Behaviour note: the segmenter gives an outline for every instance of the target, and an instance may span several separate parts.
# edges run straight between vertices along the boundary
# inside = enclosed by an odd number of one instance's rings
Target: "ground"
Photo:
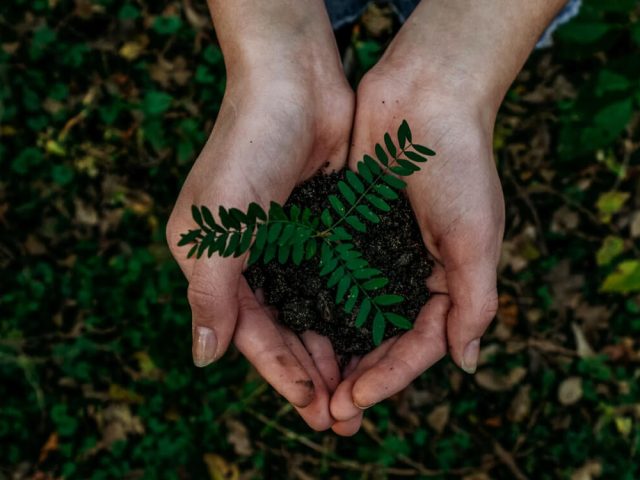
[[[164,244],[164,227],[179,188],[214,121],[224,87],[224,67],[204,5],[192,1],[76,0],[16,0],[0,4],[0,413],[0,478],[35,479],[177,478],[429,478],[640,479],[640,128],[640,12],[635,1],[602,2],[585,0],[580,17],[557,32],[554,48],[536,52],[514,83],[502,107],[496,128],[495,155],[507,199],[507,227],[500,273],[500,310],[485,340],[477,375],[465,375],[447,359],[442,361],[402,393],[368,411],[361,433],[349,440],[311,431],[233,350],[215,366],[200,371],[190,361],[190,320],[185,281]],[[394,23],[378,12],[369,13],[356,27],[340,33],[348,45],[344,58],[355,82],[379,55]]]

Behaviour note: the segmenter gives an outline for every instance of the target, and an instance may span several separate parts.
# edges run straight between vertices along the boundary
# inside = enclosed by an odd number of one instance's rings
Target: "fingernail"
[[[200,367],[204,367],[215,361],[215,356],[217,344],[217,339],[214,331],[206,327],[198,326],[194,329],[193,336],[193,340],[192,353],[195,366]]]
[[[461,366],[464,371],[470,374],[472,374],[476,372],[479,354],[480,346],[480,338],[476,338],[468,343],[463,352],[462,364]]]
[[[376,404],[374,403],[370,404],[366,406],[363,406],[359,405],[355,402],[354,401],[354,406],[361,410],[365,410],[370,408]]]

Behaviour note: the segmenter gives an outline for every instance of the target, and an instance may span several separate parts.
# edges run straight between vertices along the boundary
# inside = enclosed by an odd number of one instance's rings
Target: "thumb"
[[[222,258],[215,256],[208,258],[204,256],[195,262],[189,282],[187,298],[192,312],[192,330],[193,338],[192,351],[194,364],[199,367],[203,367],[213,362],[222,356],[227,349],[232,339],[238,315],[238,292],[244,258]]]
[[[447,285],[452,305],[447,316],[447,335],[450,353],[455,363],[468,373],[474,373],[476,369],[479,355],[480,339],[497,312],[498,305],[497,286],[497,275],[495,263],[488,261],[483,261],[477,263],[446,271],[447,279]]]

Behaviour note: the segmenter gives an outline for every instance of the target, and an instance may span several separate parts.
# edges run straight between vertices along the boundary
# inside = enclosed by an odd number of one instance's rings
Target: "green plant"
[[[371,317],[373,338],[376,345],[382,341],[387,321],[401,329],[409,329],[412,324],[407,318],[385,309],[401,303],[404,299],[401,295],[374,293],[389,283],[380,270],[373,268],[353,244],[350,229],[365,234],[367,221],[374,224],[381,222],[377,212],[388,212],[391,208],[387,201],[397,199],[400,191],[406,187],[406,183],[398,177],[409,176],[421,168],[416,164],[426,162],[435,153],[427,147],[413,143],[411,130],[404,120],[397,131],[397,145],[386,132],[383,144],[375,144],[375,159],[367,154],[357,165],[357,172],[346,170],[345,179],[338,182],[338,193],[328,197],[330,205],[317,216],[309,208],[292,205],[287,212],[282,205],[272,201],[267,213],[259,204],[251,203],[246,211],[220,206],[218,211],[219,223],[206,206],[192,206],[192,215],[198,227],[182,234],[179,246],[192,245],[187,255],[200,257],[206,252],[209,257],[215,253],[224,257],[239,256],[250,250],[249,265],[261,259],[266,263],[276,259],[283,264],[290,260],[297,266],[320,255],[320,276],[327,276],[327,287],[336,289],[335,304],[343,303],[344,311],[350,314],[357,308],[356,326],[361,328]]]

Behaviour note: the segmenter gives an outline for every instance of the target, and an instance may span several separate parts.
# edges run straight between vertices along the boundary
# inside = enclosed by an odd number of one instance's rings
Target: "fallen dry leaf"
[[[205,454],[203,459],[206,465],[211,480],[237,480],[239,477],[239,468],[234,464],[229,462],[219,455],[211,453]]]
[[[488,368],[478,371],[475,375],[475,379],[477,384],[484,389],[495,392],[500,392],[508,390],[512,388],[522,381],[528,372],[524,367],[519,366],[514,368],[506,374],[500,373],[493,369]]]
[[[582,384],[582,378],[575,376],[566,379],[561,383],[558,389],[558,399],[561,404],[567,406],[577,403],[582,397],[583,393]]]
[[[438,433],[442,433],[447,424],[449,420],[450,412],[450,405],[447,403],[435,407],[427,416],[427,421],[428,425],[432,428]]]
[[[587,340],[581,327],[576,322],[572,322],[571,326],[576,344],[576,350],[580,358],[586,358],[593,357],[595,353]]]
[[[600,462],[593,460],[589,460],[581,467],[573,472],[571,476],[571,480],[592,480],[602,474],[602,466]]]
[[[513,423],[519,423],[525,420],[529,416],[531,409],[531,395],[530,397],[531,387],[529,383],[519,388],[511,403],[506,417]]]
[[[249,433],[245,425],[234,419],[228,419],[226,422],[226,426],[228,430],[227,440],[233,445],[235,453],[241,456],[251,456],[253,453],[253,449],[250,442]]]

